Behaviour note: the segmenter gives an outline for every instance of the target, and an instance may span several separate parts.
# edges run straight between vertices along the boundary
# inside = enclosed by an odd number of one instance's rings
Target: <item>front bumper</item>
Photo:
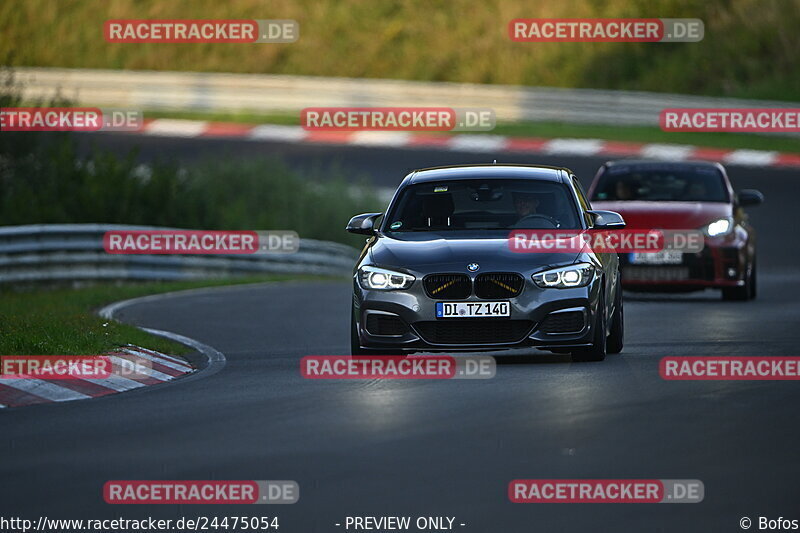
[[[522,292],[514,298],[501,299],[510,302],[511,316],[502,318],[436,318],[435,305],[437,301],[484,301],[473,295],[463,300],[432,299],[426,294],[419,278],[409,290],[386,291],[364,290],[354,278],[353,316],[362,348],[405,352],[428,351],[474,351],[529,347],[552,349],[586,346],[592,342],[598,309],[601,282],[598,276],[587,287],[567,289],[540,289],[527,276]]]
[[[727,240],[707,239],[703,250],[696,253],[684,253],[680,264],[672,265],[640,265],[631,263],[631,254],[619,254],[623,288],[629,290],[650,291],[663,290],[688,291],[709,288],[719,288],[743,286],[752,261],[751,254],[746,241],[737,239]]]

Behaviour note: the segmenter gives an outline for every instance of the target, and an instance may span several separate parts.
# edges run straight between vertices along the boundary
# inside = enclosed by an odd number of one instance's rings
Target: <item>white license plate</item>
[[[630,266],[623,271],[623,278],[630,281],[664,282],[675,281],[680,281],[689,279],[689,271],[688,267],[663,266]]]
[[[510,316],[510,303],[507,301],[492,301],[488,302],[436,302],[436,318],[472,318],[495,317],[506,317]]]
[[[679,251],[667,250],[661,250],[661,251],[649,253],[631,253],[630,260],[631,264],[682,264],[683,253]]]

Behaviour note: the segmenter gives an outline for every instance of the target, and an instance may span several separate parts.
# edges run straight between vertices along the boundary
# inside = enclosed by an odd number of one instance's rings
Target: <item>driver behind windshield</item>
[[[548,204],[543,201],[549,195],[525,192],[512,192],[516,219],[511,227],[518,229],[547,229],[560,227],[560,222],[548,213],[539,211],[540,206]],[[550,207],[558,209],[555,205],[555,199],[550,199]]]
[[[517,193],[513,193],[514,207],[519,221],[530,215],[535,214],[540,202],[539,198],[535,195],[530,193],[515,192]]]

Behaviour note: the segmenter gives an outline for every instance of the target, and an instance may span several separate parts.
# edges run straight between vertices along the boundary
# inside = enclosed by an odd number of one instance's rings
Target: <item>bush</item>
[[[351,215],[380,208],[380,202],[367,184],[349,185],[341,176],[318,182],[298,175],[279,160],[266,158],[245,160],[222,157],[190,168],[181,168],[170,162],[161,162],[147,167],[137,164],[134,152],[123,158],[97,149],[87,156],[79,156],[72,133],[15,133],[5,132],[0,135],[0,224],[11,225],[38,223],[104,223],[137,224],[200,229],[262,230],[281,229],[297,231],[301,237],[331,240],[358,246],[364,243],[362,238],[346,234],[343,228]],[[5,70],[0,91],[0,107],[14,107],[19,101],[12,74]]]

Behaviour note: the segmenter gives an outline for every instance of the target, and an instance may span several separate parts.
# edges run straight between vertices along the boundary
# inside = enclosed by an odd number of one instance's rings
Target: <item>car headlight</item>
[[[733,221],[731,217],[726,217],[714,221],[702,227],[701,229],[706,236],[713,237],[730,233],[733,227]]]
[[[397,290],[408,289],[412,285],[416,278],[412,275],[371,266],[362,266],[358,272],[358,278],[362,288],[372,290]]]
[[[595,267],[588,263],[578,263],[573,265],[547,270],[533,274],[532,278],[535,284],[542,288],[566,288],[583,287],[589,284],[593,278],[595,273]]]

